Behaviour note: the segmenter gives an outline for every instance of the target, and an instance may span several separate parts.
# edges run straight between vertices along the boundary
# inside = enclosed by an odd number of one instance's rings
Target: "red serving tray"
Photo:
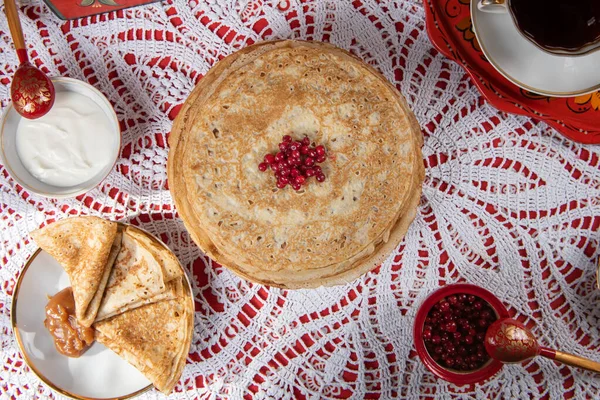
[[[127,8],[133,7],[145,4],[156,2],[161,0],[44,0],[49,7],[60,19],[67,20],[75,19]]]
[[[549,97],[529,92],[518,87],[502,76],[487,60],[480,48],[474,33],[470,13],[470,0],[424,0],[427,32],[431,41],[437,50],[463,67],[486,100],[499,110],[510,113],[525,115],[545,122],[570,139],[583,143],[600,144],[600,91],[591,94],[566,98]]]

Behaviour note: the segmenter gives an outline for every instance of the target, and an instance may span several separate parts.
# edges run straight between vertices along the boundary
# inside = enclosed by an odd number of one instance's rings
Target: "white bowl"
[[[18,124],[22,117],[17,113],[11,103],[5,111],[0,122],[0,157],[3,164],[13,179],[28,191],[50,198],[56,198],[75,197],[92,189],[101,183],[112,170],[119,155],[121,144],[121,136],[119,122],[111,104],[101,92],[89,84],[73,78],[57,77],[51,79],[55,87],[56,92],[63,92],[68,91],[80,94],[95,102],[104,112],[112,127],[112,131],[116,138],[109,163],[93,177],[86,181],[77,185],[65,187],[50,185],[41,181],[33,176],[24,166],[17,152],[16,135]]]

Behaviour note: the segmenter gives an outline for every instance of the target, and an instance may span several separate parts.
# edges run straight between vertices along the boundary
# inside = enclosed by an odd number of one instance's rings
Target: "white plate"
[[[600,51],[592,52],[591,54],[573,57],[553,55],[542,50],[525,38],[517,29],[509,13],[489,13],[478,10],[477,5],[478,1],[472,0],[471,5],[471,13],[474,31],[483,52],[491,64],[505,77],[516,85],[524,89],[544,95],[556,97],[568,97],[600,90]]]
[[[79,358],[69,358],[57,352],[49,331],[44,327],[45,309],[49,295],[53,295],[66,287],[70,286],[69,278],[62,267],[47,253],[39,248],[27,263],[18,280],[14,294],[11,314],[13,330],[22,355],[30,368],[42,381],[55,391],[75,399],[126,399],[139,395],[154,386],[135,368],[103,345],[96,341],[89,350]],[[140,229],[140,231],[148,235],[168,249],[159,239]],[[191,288],[187,276],[184,272],[190,292]]]

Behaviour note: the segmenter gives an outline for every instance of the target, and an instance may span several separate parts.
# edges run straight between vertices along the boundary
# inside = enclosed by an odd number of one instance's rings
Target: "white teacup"
[[[540,11],[534,14],[531,10],[519,15],[514,11],[523,5],[516,6],[518,2],[531,2],[535,0],[479,0],[477,4],[479,11],[491,13],[510,13],[515,26],[521,35],[541,49],[552,54],[566,56],[576,56],[585,55],[600,49],[600,33],[594,38],[578,38],[571,36],[573,43],[568,45],[548,44],[534,34],[534,28],[541,32],[548,31],[531,22],[535,20],[540,21],[553,13],[556,19],[557,13],[565,10],[565,24],[559,24],[552,20],[547,28],[559,33],[565,38],[582,28],[582,24],[589,28],[596,26],[600,27],[600,17],[597,10],[591,3],[600,0],[564,0],[544,1],[538,0],[539,4],[529,3],[531,8]],[[544,8],[552,8],[550,7],[560,8],[560,11],[545,11]],[[582,4],[587,1],[591,2],[590,5]],[[576,2],[583,5],[577,7]],[[586,15],[578,15],[583,12]]]

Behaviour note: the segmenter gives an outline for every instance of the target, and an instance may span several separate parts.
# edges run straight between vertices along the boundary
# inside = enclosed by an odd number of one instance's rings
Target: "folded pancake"
[[[97,316],[96,322],[147,304],[175,298],[176,285],[175,280],[181,280],[181,270],[176,263],[177,270],[168,274],[164,272],[173,268],[166,260],[170,260],[160,253],[167,253],[171,256],[170,252],[158,251],[153,240],[133,227],[127,227],[123,233],[122,246],[112,270],[106,288]]]
[[[51,224],[41,229],[32,232],[31,236],[39,246],[53,257],[64,269],[69,277],[73,292],[76,310],[76,317],[80,325],[88,327],[92,324],[96,317],[113,264],[119,252],[121,244],[121,236],[117,228],[117,223],[94,217],[72,217]]]
[[[96,331],[96,339],[135,367],[149,379],[157,389],[166,394],[170,393],[179,379],[184,368],[191,341],[193,325],[193,306],[189,289],[182,284],[182,279],[177,279],[177,298],[154,303],[134,309],[94,324]]]

